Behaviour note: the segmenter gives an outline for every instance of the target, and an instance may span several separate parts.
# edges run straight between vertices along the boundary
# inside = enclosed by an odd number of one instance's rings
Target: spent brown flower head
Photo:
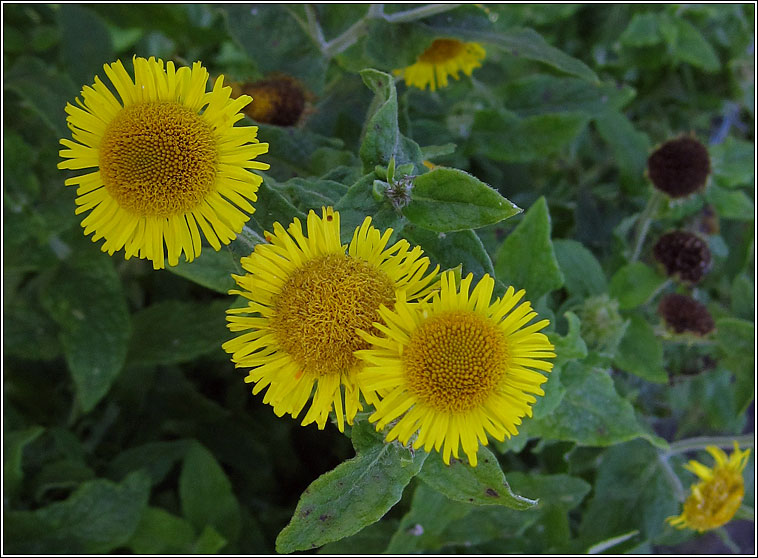
[[[649,178],[657,189],[665,193],[672,198],[678,198],[688,196],[704,187],[711,169],[709,156],[707,148],[695,138],[688,136],[684,136],[665,142],[649,156],[647,169]]]
[[[673,293],[669,293],[662,298],[658,307],[658,313],[665,321],[668,327],[678,334],[691,333],[700,336],[705,336],[715,328],[714,320],[705,306],[688,296]]]
[[[688,231],[676,230],[662,235],[653,247],[654,258],[664,266],[669,276],[677,276],[683,281],[694,283],[699,282],[707,271],[711,262],[711,254],[707,242],[697,235]]]

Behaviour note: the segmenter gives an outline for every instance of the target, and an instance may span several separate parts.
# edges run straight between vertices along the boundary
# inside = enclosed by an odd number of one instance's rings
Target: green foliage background
[[[272,553],[319,548],[326,553],[412,552],[521,553],[677,551],[696,535],[666,526],[664,518],[681,510],[677,499],[695,478],[684,470],[683,439],[752,433],[754,382],[754,5],[450,5],[442,12],[407,13],[424,5],[315,5],[310,9],[327,39],[320,45],[309,36],[309,14],[303,5],[4,4],[3,350],[4,354],[4,550],[10,553]],[[531,419],[524,422],[518,437],[480,450],[477,469],[383,442],[361,415],[348,439],[330,424],[324,432],[276,417],[249,389],[220,346],[228,338],[223,311],[238,302],[225,294],[255,240],[242,237],[217,254],[207,248],[196,262],[157,272],[146,262],[109,257],[83,235],[64,173],[57,170],[59,138],[67,136],[63,107],[116,57],[129,64],[133,54],[190,63],[200,59],[213,74],[244,83],[277,71],[294,75],[312,92],[312,111],[298,128],[260,125],[259,137],[270,143],[266,176],[249,227],[258,233],[327,204],[341,210],[345,236],[367,215],[423,249],[441,267],[495,276],[500,293],[508,284],[523,288],[549,326],[559,358]],[[649,250],[658,235],[682,226],[703,231],[714,257],[712,270],[693,291],[715,318],[718,331],[704,342],[686,342],[666,336],[655,310],[661,293],[689,291],[665,277]],[[683,201],[664,201],[655,212],[638,261],[633,256],[636,226],[653,190],[644,175],[647,157],[656,144],[690,132],[709,146],[713,170],[707,189]],[[391,70],[410,64],[436,36],[481,42],[488,52],[482,68],[434,94],[391,81]],[[375,186],[392,158],[417,178],[410,204],[398,212]],[[597,330],[588,312],[598,300],[617,300],[621,318],[616,330]],[[746,470],[746,503],[753,501],[753,456]],[[445,167],[426,172],[424,158]],[[355,34],[355,43],[334,41]]]

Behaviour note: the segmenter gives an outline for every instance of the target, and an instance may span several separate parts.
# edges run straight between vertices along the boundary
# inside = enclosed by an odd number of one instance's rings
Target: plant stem
[[[322,54],[327,58],[331,58],[343,52],[358,41],[368,31],[368,22],[373,19],[383,19],[390,23],[405,23],[446,12],[459,6],[462,4],[428,4],[409,10],[392,14],[384,14],[384,4],[371,4],[366,14],[355,22],[352,26],[337,37],[329,41],[326,41],[322,30],[318,22],[315,11],[312,5],[304,5],[307,18],[307,24],[293,13],[293,15],[320,49]]]
[[[734,517],[736,519],[741,519],[745,520],[754,521],[754,517],[755,513],[754,508],[744,504],[742,504],[738,509]]]
[[[666,458],[673,455],[690,451],[704,449],[708,446],[715,446],[725,448],[731,448],[735,440],[741,448],[746,447],[754,448],[754,442],[753,433],[740,436],[700,437],[681,440],[670,444],[668,451],[664,452]]]
[[[742,552],[738,544],[734,542],[728,532],[722,527],[718,528],[715,531],[724,544],[732,553],[737,554],[741,554]]]
[[[392,14],[383,15],[384,19],[391,23],[404,23],[445,12],[458,7],[463,4],[429,4],[420,7],[405,11]]]
[[[661,452],[658,456],[659,462],[674,491],[676,499],[682,503],[686,497],[686,492],[679,478],[673,470],[668,460],[669,455]]]
[[[637,223],[633,253],[629,262],[634,262],[638,259],[648,231],[652,218],[655,213],[662,198],[662,194],[656,189],[654,189],[645,207],[640,215]]]

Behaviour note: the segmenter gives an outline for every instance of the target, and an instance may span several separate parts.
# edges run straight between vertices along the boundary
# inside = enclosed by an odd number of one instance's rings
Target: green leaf
[[[598,82],[598,76],[583,62],[548,44],[540,34],[529,28],[512,28],[499,33],[480,31],[467,33],[467,36],[475,40],[480,40],[502,49],[512,56],[541,62],[562,72],[573,75],[592,82]]]
[[[722,364],[733,373],[736,379],[736,387],[735,394],[737,399],[736,404],[740,414],[744,413],[753,399],[755,376],[755,325],[749,321],[735,318],[726,317],[716,320],[716,341]]]
[[[203,530],[193,546],[193,553],[206,555],[211,554],[216,554],[227,544],[227,540],[212,526],[208,525]]]
[[[421,165],[422,157],[420,148],[416,143],[401,134],[398,125],[398,107],[397,96],[394,80],[390,75],[373,69],[367,69],[360,72],[365,85],[376,94],[367,118],[359,152],[363,165],[364,173],[372,172],[376,164],[386,168],[391,158],[395,159],[397,166],[411,162],[416,165],[417,172],[421,172]]]
[[[387,542],[397,530],[398,526],[398,520],[386,519],[370,525],[366,527],[354,535],[342,539],[325,545],[320,548],[317,553],[330,555],[337,554],[369,554],[378,555],[382,553],[387,546]]]
[[[580,298],[584,298],[604,293],[607,289],[607,283],[605,275],[601,266],[594,254],[580,243],[571,239],[558,239],[553,241],[555,256],[564,277],[564,285],[570,295]]]
[[[100,17],[89,10],[77,4],[62,4],[59,9],[58,14],[59,23],[61,28],[61,41],[63,57],[69,74],[75,81],[83,86],[93,84],[95,75],[103,72],[103,64],[112,61],[114,57],[114,50],[109,31]]]
[[[668,37],[669,46],[677,59],[686,62],[707,72],[715,72],[719,70],[720,64],[718,56],[713,48],[698,29],[683,18],[677,17],[672,19],[672,23],[676,30],[675,38],[672,40]]]
[[[541,196],[525,214],[523,219],[504,241],[497,254],[495,268],[497,277],[506,285],[513,285],[517,290],[525,289],[527,300],[535,301],[545,294],[561,287],[565,281],[557,261],[550,237],[550,219],[545,198]]]
[[[581,504],[592,488],[590,484],[580,478],[564,474],[556,474],[552,475],[518,472],[511,472],[509,476],[512,485],[522,492],[532,494],[539,500],[535,510],[543,510],[548,507],[557,507],[567,511],[574,509]]]
[[[75,384],[77,399],[83,412],[89,412],[109,390],[111,385],[123,368],[130,331],[130,323],[121,281],[114,268],[113,260],[102,254],[97,254],[87,259],[62,263],[55,276],[42,292],[42,303],[61,328],[61,339],[67,363]]]
[[[628,117],[618,111],[606,110],[595,115],[594,124],[598,133],[611,148],[615,161],[618,166],[624,184],[631,187],[644,185],[644,175],[650,150],[651,143],[647,134],[636,129]]]
[[[521,116],[531,116],[540,114],[582,112],[593,118],[606,111],[618,111],[635,97],[635,90],[627,85],[620,87],[614,82],[595,83],[572,77],[564,77],[541,74],[534,74],[515,80],[510,81],[501,89],[505,105],[508,109],[517,113]]]
[[[587,348],[585,343],[580,334],[581,326],[580,320],[576,314],[569,311],[564,314],[568,323],[568,331],[566,335],[561,337],[556,334],[552,334],[548,337],[554,345],[556,354],[555,365],[559,366],[572,360],[581,360],[587,356]]]
[[[731,310],[736,318],[750,319],[755,316],[755,285],[753,280],[745,273],[741,273],[734,278],[731,289]]]
[[[179,479],[179,493],[183,515],[190,521],[197,531],[201,531],[207,526],[213,527],[230,542],[236,540],[239,534],[240,524],[240,509],[231,484],[224,471],[210,452],[199,443],[194,443],[187,452]]]
[[[638,315],[632,315],[628,326],[620,344],[613,363],[620,369],[652,382],[663,383],[668,382],[668,374],[664,368],[663,351],[663,345],[661,340],[655,333],[652,327],[645,319]]]
[[[320,214],[320,208],[326,206],[332,206],[338,202],[348,191],[348,186],[333,180],[317,179],[306,179],[297,177],[276,186],[287,194],[295,203],[301,211],[306,212],[310,209],[313,209]]]
[[[186,554],[191,542],[194,538],[195,534],[191,524],[184,519],[176,516],[160,508],[148,507],[145,511],[140,522],[127,546],[136,554]]]
[[[179,265],[166,267],[169,271],[194,282],[218,293],[227,294],[230,289],[234,288],[235,284],[231,274],[241,274],[239,262],[228,248],[217,252],[206,247],[201,256],[192,262],[180,261]]]
[[[567,391],[560,404],[551,415],[539,420],[535,419],[524,423],[530,436],[540,436],[549,439],[571,441],[584,445],[608,446],[641,437],[660,447],[666,447],[666,442],[650,433],[638,422],[633,406],[616,392],[613,381],[605,370],[587,367],[579,363],[571,362],[562,369],[561,380]]]
[[[261,185],[258,191],[258,199],[255,205],[256,210],[253,216],[254,221],[265,231],[272,231],[274,223],[278,222],[286,229],[296,216],[302,222],[306,219],[306,214],[299,210],[286,198],[282,194],[276,187],[268,185],[273,180],[267,177]],[[248,256],[250,251],[246,250]]]
[[[287,180],[295,174],[306,175],[313,173],[320,174],[314,166],[321,167],[321,161],[316,159],[327,150],[338,150],[344,147],[343,141],[337,138],[327,137],[316,133],[304,128],[283,127],[258,123],[258,140],[269,143],[269,151],[265,154],[260,156],[260,160],[270,164],[271,168],[264,173],[266,178],[274,177],[278,180]]]
[[[27,445],[36,439],[44,432],[44,428],[40,426],[33,426],[23,430],[7,432],[5,433],[3,443],[3,476],[5,499],[7,501],[13,498],[17,492],[19,488],[24,475],[22,467],[22,461],[24,449]]]
[[[641,305],[650,299],[665,281],[653,268],[641,262],[633,262],[622,267],[612,276],[609,287],[609,295],[618,300],[620,309],[630,309]]]
[[[619,38],[622,44],[634,47],[646,47],[656,45],[662,41],[662,37],[659,31],[658,14],[648,12],[643,13],[635,13],[628,25]]]
[[[405,487],[419,471],[427,456],[426,452],[416,452],[414,456],[409,450],[395,443],[378,442],[371,446],[357,448],[357,455],[315,480],[302,495],[291,521],[280,533],[276,541],[277,552],[288,553],[298,550],[309,550],[330,542],[355,534],[364,527],[377,521],[399,500]],[[354,436],[363,429],[374,429],[366,422],[357,424],[352,428]]]
[[[131,537],[137,527],[146,508],[150,489],[149,479],[143,472],[139,471],[128,476],[119,484],[100,479],[89,481],[83,484],[66,500],[52,504],[35,512],[36,517],[51,529],[83,544],[88,553],[105,553],[124,545]]]
[[[714,181],[723,188],[730,188],[746,186],[753,186],[754,176],[755,147],[752,143],[728,136],[723,143],[709,146],[713,176]]]
[[[437,168],[415,178],[411,192],[411,202],[401,211],[411,222],[424,228],[438,232],[447,232],[473,229],[499,222],[520,212],[520,209],[489,186],[464,171],[450,168]]]
[[[386,199],[378,201],[374,198],[372,188],[375,177],[373,170],[350,187],[347,192],[335,206],[335,210],[340,211],[340,217],[342,240],[347,241],[352,238],[355,228],[361,225],[367,215],[372,217],[372,225],[381,230],[389,228],[395,229],[402,226],[404,219],[402,215],[392,207]]]
[[[5,71],[3,79],[4,88],[10,89],[19,95],[23,104],[28,105],[54,133],[58,137],[70,137],[70,132],[66,125],[66,115],[64,108],[67,102],[73,103],[78,91],[68,75],[59,73],[55,70],[53,65],[47,64],[37,58],[27,57],[22,57],[17,59],[14,65]]]
[[[711,183],[706,190],[705,195],[706,200],[714,206],[720,218],[744,221],[752,221],[755,217],[755,208],[753,200],[742,190],[728,190]]]
[[[181,439],[169,441],[152,442],[126,449],[114,457],[108,465],[108,475],[115,478],[122,478],[132,471],[142,469],[149,475],[153,485],[160,484],[178,461],[185,458],[190,442]]]
[[[537,500],[533,500],[514,493],[508,483],[496,456],[488,448],[481,446],[478,451],[478,465],[472,468],[467,461],[451,460],[450,465],[445,465],[439,452],[433,452],[427,459],[418,477],[431,487],[454,501],[480,505],[498,505],[520,510],[529,509],[537,504]]]
[[[493,278],[495,274],[492,262],[480,239],[473,230],[445,233],[436,233],[414,225],[405,225],[401,234],[413,244],[421,246],[427,256],[440,265],[442,269],[450,269],[462,264],[463,274],[473,273],[476,279],[480,279],[484,274],[488,274]]]
[[[226,16],[226,22],[230,33],[256,63],[261,73],[283,72],[305,81],[319,95],[325,80],[328,59],[320,55],[317,48],[297,22],[287,11],[287,7],[277,4],[258,4],[253,6],[242,4],[226,4],[221,7]]]
[[[225,320],[225,311],[229,306],[229,300],[216,300],[210,303],[166,301],[153,305],[133,315],[134,334],[131,339],[128,360],[132,364],[170,364],[191,361],[202,355],[213,353],[224,354],[220,345],[230,337]]]
[[[544,158],[553,155],[565,147],[581,133],[589,120],[588,114],[580,112],[567,112],[537,115],[524,118],[492,110],[481,110],[476,113],[467,149],[468,153],[475,153],[501,162],[527,162]]]
[[[657,450],[644,441],[636,440],[609,449],[603,456],[598,469],[593,495],[581,524],[579,532],[585,548],[614,536],[619,536],[634,528],[639,529],[644,538],[652,540],[666,529],[665,518],[677,513],[679,507],[670,477],[662,467]]]

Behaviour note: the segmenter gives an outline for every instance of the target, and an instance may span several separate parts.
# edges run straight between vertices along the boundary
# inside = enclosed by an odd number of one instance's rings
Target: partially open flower
[[[424,89],[429,85],[431,91],[448,85],[448,75],[457,80],[459,71],[463,71],[465,75],[470,76],[475,68],[480,67],[486,53],[483,47],[477,43],[465,43],[456,39],[446,39],[437,39],[422,53],[418,57],[415,63],[403,69],[397,69],[392,72],[396,75],[403,75],[406,85]]]
[[[649,156],[647,168],[648,176],[656,188],[673,198],[685,197],[701,189],[705,186],[710,170],[710,158],[706,147],[695,138],[686,135],[676,139],[665,142]]]
[[[653,247],[654,258],[665,267],[668,276],[678,276],[681,280],[693,283],[699,282],[707,271],[711,262],[711,256],[707,242],[695,234],[681,230],[677,230],[662,235]]]
[[[619,304],[617,300],[611,298],[606,294],[587,298],[577,313],[581,320],[581,336],[590,347],[603,351],[614,352],[626,330],[627,324],[619,312]]]
[[[262,80],[237,86],[242,94],[250,95],[255,99],[255,103],[247,107],[245,113],[256,122],[286,127],[298,124],[306,111],[308,100],[308,94],[302,85],[295,79],[286,75],[274,75]]]
[[[734,442],[734,452],[728,457],[719,447],[711,446],[706,448],[716,462],[712,469],[692,459],[685,467],[699,478],[700,482],[691,486],[691,492],[684,504],[682,515],[667,518],[668,523],[680,529],[688,528],[702,532],[720,527],[732,519],[742,503],[744,496],[744,481],[742,473],[748,461],[750,450],[740,451],[737,442]]]
[[[678,334],[687,332],[700,336],[704,336],[713,331],[715,325],[712,317],[705,306],[688,296],[673,293],[669,293],[661,299],[658,308],[658,312],[664,319],[668,327]]]

